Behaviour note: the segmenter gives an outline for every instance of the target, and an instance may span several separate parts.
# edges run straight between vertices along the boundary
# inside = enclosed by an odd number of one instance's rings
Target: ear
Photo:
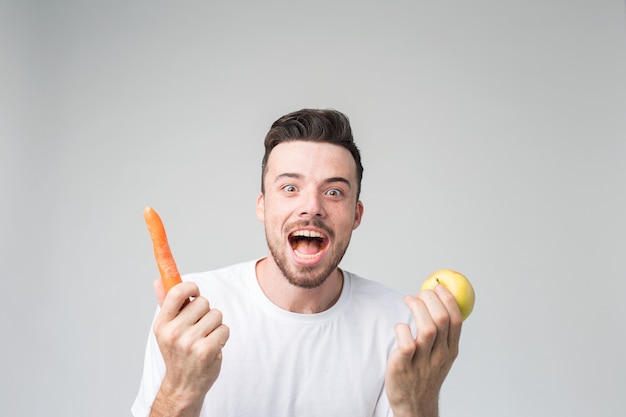
[[[360,224],[362,219],[364,208],[363,204],[360,200],[356,202],[355,215],[353,226],[353,230],[355,230]]]
[[[264,205],[265,207],[264,199],[264,194],[260,193],[257,199],[256,208],[256,215],[258,220],[262,222],[264,222]]]

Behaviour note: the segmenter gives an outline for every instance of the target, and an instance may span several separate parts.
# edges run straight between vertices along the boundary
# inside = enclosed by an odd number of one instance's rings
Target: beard
[[[298,223],[298,227],[303,227],[308,225],[312,225],[325,231],[333,243],[333,247],[328,248],[323,260],[320,264],[312,266],[302,266],[294,265],[290,260],[286,250],[280,250],[284,245],[281,236],[274,238],[270,237],[266,229],[266,238],[269,250],[276,264],[284,276],[291,285],[301,288],[308,289],[313,289],[322,285],[332,273],[336,270],[346,251],[350,240],[350,235],[345,242],[336,242],[334,238],[334,233],[322,223],[314,221],[306,224]],[[295,225],[291,224],[285,226],[285,230],[291,230]]]

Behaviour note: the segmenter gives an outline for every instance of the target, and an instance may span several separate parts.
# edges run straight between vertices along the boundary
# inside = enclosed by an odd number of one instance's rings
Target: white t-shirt
[[[344,283],[340,298],[329,310],[315,314],[299,314],[286,311],[273,304],[263,293],[256,279],[255,260],[215,271],[186,275],[183,279],[198,283],[201,294],[209,300],[211,307],[219,309],[223,314],[223,322],[230,328],[230,337],[223,351],[223,360],[220,375],[206,396],[201,416],[273,417],[386,416],[391,415],[384,389],[384,377],[389,353],[396,343],[394,325],[399,322],[412,323],[410,311],[402,301],[403,295],[380,284],[344,271]],[[132,407],[134,417],[147,416],[165,373],[165,366],[153,332],[150,332],[146,350],[143,375],[138,394]]]

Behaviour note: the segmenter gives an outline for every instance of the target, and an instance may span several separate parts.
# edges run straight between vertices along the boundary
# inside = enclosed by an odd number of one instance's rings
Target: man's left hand
[[[412,312],[416,328],[416,336],[413,337],[409,324],[399,322],[396,326],[397,347],[392,351],[388,360],[386,375],[386,393],[395,417],[438,417],[438,402],[440,389],[457,356],[462,324],[462,317],[455,298],[444,286],[439,285],[433,290],[423,290],[415,296],[406,296],[404,301]]]

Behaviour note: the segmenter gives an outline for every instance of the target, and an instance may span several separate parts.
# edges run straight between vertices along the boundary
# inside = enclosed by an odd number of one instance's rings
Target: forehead
[[[281,143],[272,150],[268,158],[267,167],[267,175],[271,181],[273,177],[287,173],[297,173],[307,177],[325,178],[336,177],[342,177],[356,183],[356,163],[350,151],[343,147],[332,143],[296,140]]]

